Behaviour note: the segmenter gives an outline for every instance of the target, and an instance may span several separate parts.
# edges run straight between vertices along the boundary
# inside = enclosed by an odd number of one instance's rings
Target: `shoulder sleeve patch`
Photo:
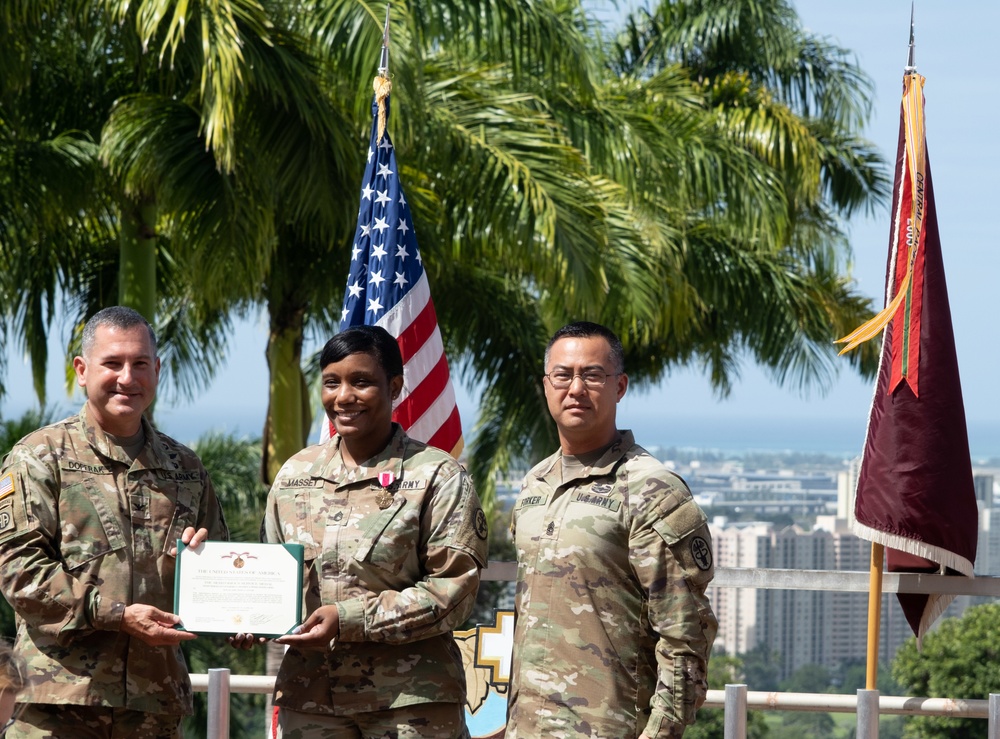
[[[13,505],[9,504],[8,505],[0,506],[0,535],[17,529],[13,512]]]
[[[705,515],[692,499],[689,499],[654,523],[653,528],[664,541],[690,581],[700,585],[706,585],[714,575],[714,558]]]
[[[1,477],[0,478],[0,500],[3,500],[14,494],[16,487],[13,472],[9,472]]]

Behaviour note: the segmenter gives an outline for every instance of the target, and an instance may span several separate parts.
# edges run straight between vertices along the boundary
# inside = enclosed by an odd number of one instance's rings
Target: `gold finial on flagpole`
[[[379,74],[373,81],[373,87],[378,107],[378,120],[377,141],[380,142],[384,134],[386,123],[386,106],[385,101],[391,91],[391,82],[388,75],[389,71],[389,20],[390,4],[387,2],[380,62],[378,70]]]

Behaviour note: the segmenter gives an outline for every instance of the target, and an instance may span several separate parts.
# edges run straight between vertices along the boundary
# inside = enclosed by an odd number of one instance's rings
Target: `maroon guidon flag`
[[[888,571],[972,575],[977,546],[978,517],[963,401],[924,132],[924,79],[910,66],[904,78],[886,282],[886,309],[842,341],[849,343],[845,351],[884,331],[878,376],[870,413],[856,496],[853,529],[858,536],[885,546]],[[916,636],[922,637],[955,596],[947,595],[899,594],[900,605]]]

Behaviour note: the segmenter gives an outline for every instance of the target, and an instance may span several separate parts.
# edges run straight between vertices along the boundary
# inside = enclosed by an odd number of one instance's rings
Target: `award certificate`
[[[181,629],[195,633],[214,634],[251,633],[258,636],[276,637],[290,632],[301,620],[302,594],[303,546],[298,544],[272,544],[206,541],[196,547],[188,547],[178,540],[177,547],[174,611],[182,620]]]

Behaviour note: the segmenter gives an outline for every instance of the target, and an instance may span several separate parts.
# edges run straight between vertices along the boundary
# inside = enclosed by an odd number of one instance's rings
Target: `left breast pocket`
[[[353,557],[356,564],[369,564],[387,573],[396,574],[402,570],[407,560],[416,556],[420,533],[419,508],[415,505],[410,505],[404,496],[397,494],[391,506],[379,512],[366,522]]]
[[[165,524],[162,551],[168,553],[187,527],[195,526],[202,489],[201,482],[186,481],[169,484],[165,490],[151,492],[150,512],[152,525],[157,527]]]

